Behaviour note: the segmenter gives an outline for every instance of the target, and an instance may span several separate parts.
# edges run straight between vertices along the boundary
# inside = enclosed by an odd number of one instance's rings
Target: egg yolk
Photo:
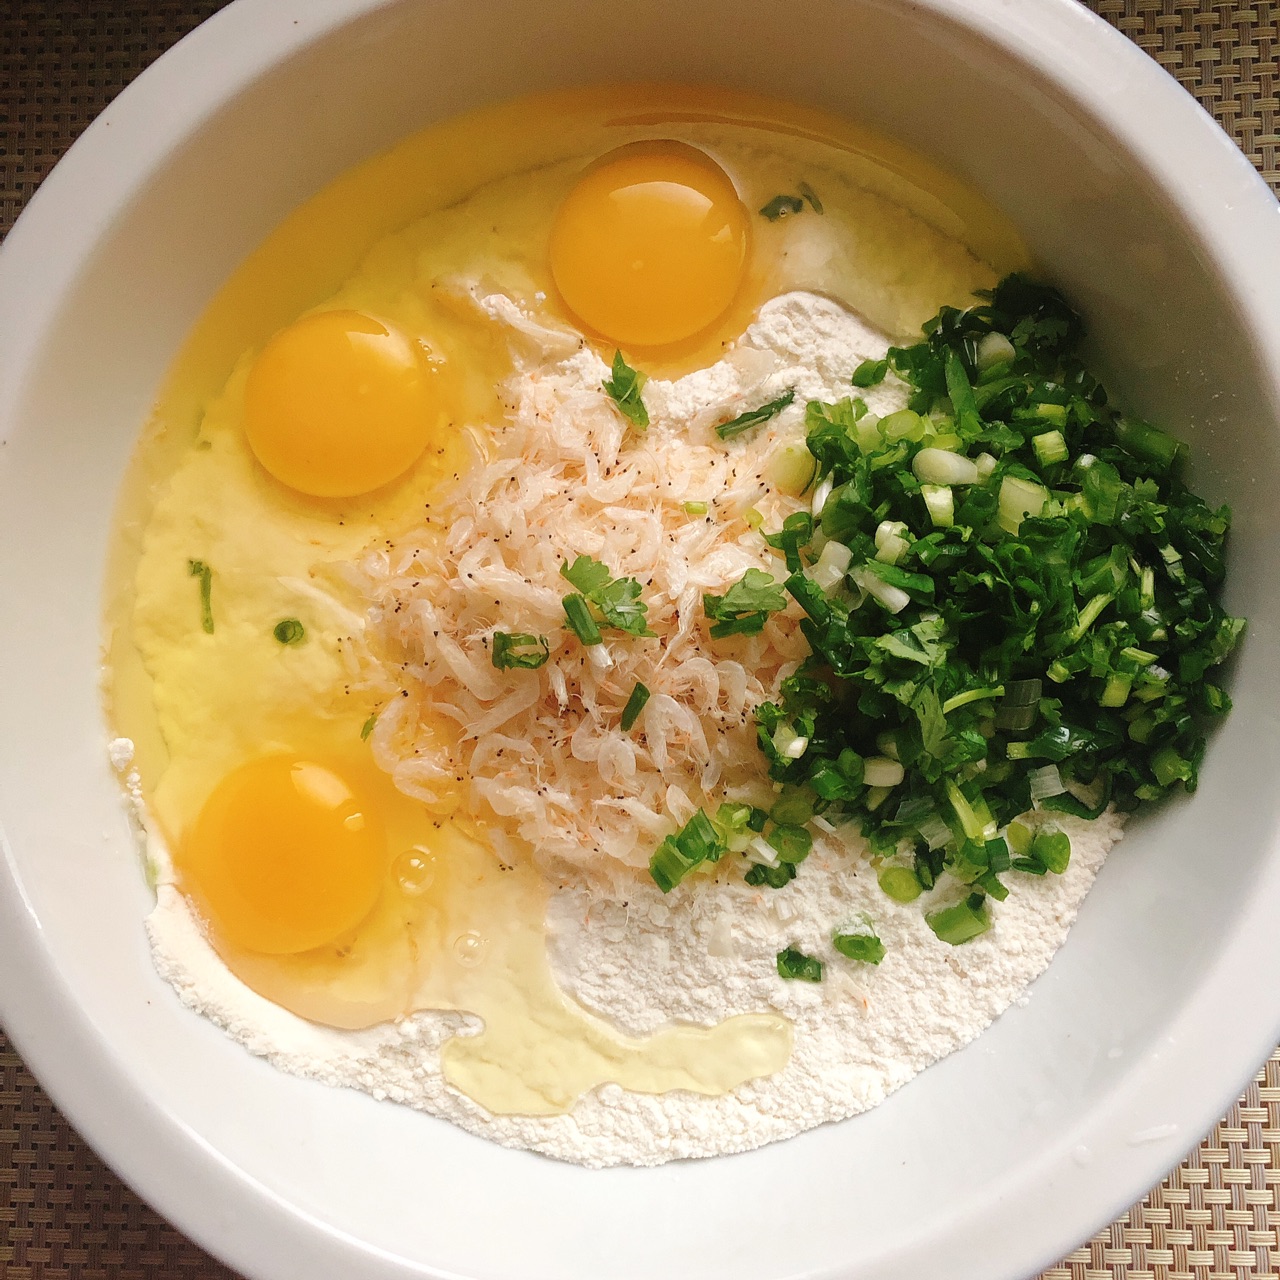
[[[177,863],[183,885],[203,908],[218,938],[249,951],[278,955],[304,952],[333,941],[362,922],[376,903],[387,868],[386,838],[375,810],[351,782],[331,766],[293,755],[274,755],[247,762],[224,778],[209,797],[188,837],[180,845]]]
[[[261,465],[284,485],[314,497],[350,497],[373,490],[401,476],[422,453],[439,413],[432,368],[420,343],[391,325],[357,311],[337,310],[311,314],[286,327],[269,341],[253,365],[245,389],[244,422],[248,442]]]
[[[568,307],[586,326],[619,345],[660,346],[687,339],[712,324],[729,308],[742,280],[748,252],[749,218],[727,174],[705,154],[678,142],[626,146],[602,158],[584,173],[559,209],[550,236],[550,263],[556,286]]]

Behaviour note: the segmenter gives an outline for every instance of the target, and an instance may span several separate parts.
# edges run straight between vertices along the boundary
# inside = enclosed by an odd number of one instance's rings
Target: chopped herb
[[[588,597],[599,609],[605,623],[613,628],[636,636],[651,637],[656,634],[647,626],[647,605],[640,599],[641,585],[635,578],[627,577],[613,580],[599,591]]]
[[[812,837],[805,827],[796,825],[782,824],[774,827],[766,837],[766,841],[775,852],[779,861],[794,865],[804,860],[812,849]]]
[[[851,376],[851,382],[854,387],[865,389],[883,382],[888,372],[889,363],[887,358],[879,360],[866,360],[860,363]]]
[[[799,197],[783,194],[779,194],[759,209],[759,213],[769,220],[774,221],[802,212],[804,208],[804,201]]]
[[[837,930],[832,936],[832,945],[841,954],[851,959],[878,966],[886,953],[884,945],[868,923],[860,928],[853,928],[845,931]]]
[[[781,585],[757,569],[723,596],[703,599],[714,637],[757,633],[780,606],[783,589],[800,605],[808,657],[757,712],[757,740],[773,781],[813,798],[826,821],[858,823],[880,864],[879,883],[888,896],[905,903],[949,879],[969,896],[928,916],[937,935],[957,944],[989,927],[987,898],[1003,899],[1005,873],[1060,874],[1069,865],[1070,840],[1044,825],[1034,834],[1016,820],[1036,807],[1091,819],[1112,805],[1126,812],[1172,792],[1194,790],[1209,728],[1231,708],[1218,669],[1240,641],[1245,625],[1220,605],[1230,512],[1198,498],[1182,481],[1183,446],[1163,432],[1117,410],[1080,360],[1082,322],[1054,289],[1012,274],[969,310],[945,308],[925,326],[924,340],[859,366],[852,381],[869,387],[891,371],[908,387],[908,407],[879,419],[857,398],[806,406],[806,441],[816,465],[820,510],[798,513],[765,540],[785,557],[789,575]],[[787,883],[796,863],[756,859],[746,874],[752,884]]]
[[[273,629],[273,635],[276,641],[283,645],[295,645],[301,643],[305,638],[305,631],[303,625],[298,619],[291,618],[280,621]]]
[[[641,584],[632,577],[613,578],[606,566],[589,556],[581,555],[571,564],[562,565],[560,572],[581,594],[564,598],[564,605],[571,626],[585,645],[601,643],[597,622],[638,637],[651,637],[655,634],[647,625],[647,606],[640,598]],[[587,603],[594,607],[595,617],[587,609]],[[571,606],[571,599],[578,602]]]
[[[373,711],[362,726],[360,736],[362,741],[367,740],[376,726],[378,718],[378,711]]]
[[[537,669],[545,664],[549,656],[549,643],[545,636],[526,633],[508,633],[495,630],[492,635],[491,662],[496,669]]]
[[[752,567],[746,571],[742,579],[728,589],[724,596],[703,594],[704,614],[713,623],[709,632],[714,639],[736,634],[747,635],[757,634],[762,630],[769,615],[786,608],[786,596],[782,588],[770,574]]]
[[[588,647],[601,644],[602,636],[598,626],[590,612],[586,598],[580,594],[572,593],[563,597],[562,603],[568,624],[581,642]]]
[[[717,435],[722,439],[728,439],[744,432],[774,417],[794,401],[795,393],[793,389],[789,389],[781,396],[753,410],[748,411],[723,424],[716,427]]]
[[[621,715],[621,727],[624,733],[631,730],[651,695],[650,690],[642,683],[637,681],[630,695]]]
[[[188,567],[190,576],[199,578],[200,584],[199,588],[201,613],[201,623],[203,631],[208,634],[214,634],[214,622],[211,605],[212,571],[205,562],[198,560],[188,560]]]
[[[612,377],[602,383],[602,388],[614,401],[620,412],[640,431],[647,429],[650,420],[647,409],[640,396],[648,376],[627,365],[619,349],[615,354],[612,364]]]
[[[888,867],[881,870],[878,877],[878,882],[882,891],[893,900],[903,903],[909,902],[919,897],[922,891],[922,886],[916,873],[905,867]]]
[[[703,501],[688,501],[683,504],[683,509],[685,513],[691,516],[703,516],[707,514],[709,510],[709,506],[707,502]]]
[[[820,215],[824,214],[824,208],[822,202],[813,189],[808,183],[801,181],[798,186],[798,190],[803,199],[808,202],[811,207],[816,214]]]
[[[588,596],[602,588],[611,580],[612,576],[607,566],[590,556],[580,555],[572,563],[566,562],[561,566],[560,573],[573,587],[584,595]]]
[[[650,875],[663,893],[669,892],[693,870],[704,862],[715,862],[728,851],[728,846],[714,823],[699,809],[679,831],[663,840],[650,859]]]
[[[815,983],[821,982],[823,977],[823,967],[820,961],[803,953],[791,946],[777,953],[777,971],[782,978],[790,980],[800,980]]]
[[[753,863],[744,875],[744,882],[752,886],[765,886],[777,889],[783,887],[796,877],[796,868],[794,864],[780,861],[774,868],[766,864]]]
[[[927,924],[941,941],[954,945],[959,945],[985,933],[990,927],[991,922],[983,894],[975,893],[955,905],[926,913],[925,918]]]

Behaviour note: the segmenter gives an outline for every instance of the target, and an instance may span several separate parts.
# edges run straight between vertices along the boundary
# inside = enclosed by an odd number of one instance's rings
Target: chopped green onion
[[[823,967],[820,961],[791,947],[777,953],[777,971],[782,978],[790,980],[800,980],[815,983],[822,982]]]
[[[190,576],[199,578],[199,585],[202,630],[208,634],[214,634],[214,622],[211,605],[212,571],[205,562],[198,560],[188,560],[188,568]]]
[[[600,630],[589,611],[586,598],[580,594],[574,593],[563,597],[562,603],[568,624],[583,645],[592,646],[601,644],[603,639]]]
[[[1169,470],[1185,451],[1185,446],[1166,433],[1136,419],[1119,418],[1116,424],[1116,438],[1121,447],[1137,458],[1154,464],[1164,470]]]
[[[373,711],[363,724],[361,730],[360,736],[362,741],[367,740],[376,726],[378,718],[378,711]]]
[[[545,664],[549,656],[549,642],[544,636],[527,633],[509,633],[494,630],[492,637],[491,662],[496,669],[537,669]]]
[[[980,370],[985,370],[999,364],[1012,363],[1016,357],[1016,349],[1005,335],[997,332],[990,332],[983,335],[977,346],[977,365]]]
[[[802,443],[789,442],[776,449],[767,462],[762,478],[780,492],[795,497],[801,496],[810,486],[816,473],[815,459]]]
[[[1063,873],[1069,864],[1071,849],[1069,837],[1062,831],[1045,827],[1039,830],[1032,841],[1029,856],[1039,862],[1050,872],[1057,874]]]
[[[796,877],[796,869],[793,864],[782,862],[774,866],[763,864],[753,864],[744,875],[745,883],[752,886],[765,886],[777,889],[783,888]]]
[[[1057,765],[1049,764],[1028,773],[1029,790],[1032,801],[1035,802],[1061,794],[1067,790],[1062,780]]]
[[[1010,534],[1018,534],[1022,521],[1029,516],[1036,517],[1041,515],[1048,500],[1048,491],[1044,486],[1006,474],[1002,482],[999,497],[997,519],[1001,527]]]
[[[1037,458],[1043,467],[1066,461],[1070,457],[1066,441],[1061,431],[1054,430],[1037,435],[1032,438],[1032,446]]]
[[[971,894],[968,898],[952,906],[925,913],[925,921],[940,940],[953,945],[960,945],[988,931],[991,923],[983,894]]]
[[[883,892],[893,900],[902,903],[908,903],[921,895],[922,887],[915,873],[907,868],[890,866],[882,869],[878,875],[878,882]]]
[[[812,836],[804,827],[793,825],[778,825],[765,836],[766,843],[775,851],[778,861],[796,864],[804,860],[812,849]]]
[[[1151,762],[1151,768],[1160,786],[1166,788],[1173,786],[1177,782],[1187,783],[1193,776],[1189,763],[1173,747],[1167,746],[1154,753]]]
[[[887,442],[902,441],[918,442],[923,439],[926,431],[926,425],[920,415],[909,409],[895,411],[878,422],[878,432]]]
[[[865,759],[863,781],[868,787],[882,787],[891,788],[901,783],[905,775],[904,767],[900,762],[883,756],[873,757]]]
[[[624,733],[631,730],[651,695],[649,689],[642,683],[637,681],[630,695],[621,715],[621,727]]]
[[[851,377],[851,382],[854,387],[865,389],[877,385],[883,381],[887,374],[889,363],[887,359],[875,360],[869,359],[861,362],[854,371]]]
[[[917,453],[912,462],[913,474],[925,485],[943,486],[976,484],[979,479],[978,467],[974,461],[958,453],[935,447],[925,447]]]
[[[955,695],[942,704],[942,714],[946,715],[965,706],[977,701],[983,701],[1001,696],[1004,692],[1005,686],[998,685],[993,687],[981,687],[969,690]]]
[[[921,491],[933,528],[950,528],[954,523],[954,501],[952,488],[943,485],[922,484]]]
[[[1108,678],[1102,693],[1099,698],[1099,705],[1108,708],[1116,708],[1124,706],[1127,701],[1133,685],[1133,678],[1131,674],[1117,672],[1111,674]]]
[[[878,966],[886,953],[884,945],[871,926],[869,922],[860,922],[856,927],[850,926],[835,932],[832,937],[832,944],[836,951],[850,959]]]
[[[814,804],[811,794],[798,787],[784,787],[782,792],[769,811],[769,818],[778,824],[802,826],[814,817]]]
[[[283,645],[295,645],[301,643],[305,638],[305,629],[299,619],[290,618],[279,621],[273,629],[273,635],[276,641]]]
[[[808,576],[823,591],[829,594],[843,581],[852,559],[852,551],[848,546],[836,541],[829,541],[823,548],[817,561],[808,572]]]
[[[703,501],[688,501],[683,504],[683,509],[685,513],[691,516],[703,516],[707,514],[709,510],[709,506],[707,502]]]
[[[698,866],[705,862],[718,860],[727,850],[727,846],[712,822],[700,808],[679,831],[663,840],[650,859],[650,875],[663,893],[669,892]]]

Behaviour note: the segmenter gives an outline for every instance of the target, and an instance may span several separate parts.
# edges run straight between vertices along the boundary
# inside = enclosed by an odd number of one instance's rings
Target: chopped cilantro
[[[649,424],[649,415],[641,397],[641,392],[648,376],[627,365],[619,349],[615,354],[612,364],[612,377],[603,382],[602,388],[614,401],[620,412],[639,430],[646,430]]]
[[[199,589],[202,630],[208,634],[214,634],[214,622],[211,605],[212,570],[205,562],[198,560],[188,560],[189,575],[199,579]]]
[[[739,582],[731,586],[723,597],[704,593],[703,600],[705,616],[713,622],[709,632],[714,639],[736,634],[747,635],[759,634],[769,615],[786,608],[786,597],[782,588],[771,575],[759,569],[749,568]]]
[[[491,662],[496,669],[537,669],[545,664],[549,656],[549,643],[545,636],[526,633],[510,633],[494,630],[492,637]]]
[[[363,724],[361,730],[360,736],[362,741],[367,740],[376,726],[378,718],[378,711],[373,711]]]
[[[722,439],[728,439],[744,432],[774,417],[794,401],[795,393],[793,389],[789,389],[781,396],[755,409],[743,413],[729,421],[716,427],[717,435]]]
[[[642,587],[636,579],[629,577],[613,578],[607,567],[590,556],[580,555],[573,562],[562,565],[560,572],[578,591],[579,595],[565,597],[564,604],[569,623],[584,644],[592,645],[602,642],[597,625],[602,624],[638,637],[651,637],[655,634],[647,625],[647,606],[640,598]],[[587,608],[588,603],[595,608],[594,616]]]
[[[560,573],[574,588],[585,596],[589,596],[604,586],[611,580],[612,576],[607,566],[590,556],[580,555],[571,564],[567,562],[560,568]]]
[[[823,977],[823,967],[820,961],[803,953],[791,946],[776,954],[777,971],[782,978],[790,980],[800,980],[815,983],[821,982]]]

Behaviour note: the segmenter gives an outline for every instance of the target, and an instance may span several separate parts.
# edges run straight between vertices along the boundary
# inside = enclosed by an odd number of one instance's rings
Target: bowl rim
[[[7,874],[0,878],[0,972],[23,974],[24,982],[0,984],[0,1022],[60,1110],[124,1180],[183,1232],[232,1267],[252,1276],[331,1275],[400,1280],[412,1274],[450,1280],[456,1273],[426,1268],[349,1236],[259,1185],[177,1117],[149,1104],[127,1062],[110,1052],[59,971],[8,845],[0,837]],[[1174,1118],[1182,1135],[1203,1133],[1223,1112],[1280,1036],[1280,992],[1271,999],[1270,1021],[1260,1021],[1258,993],[1245,994],[1248,977],[1280,961],[1274,918],[1280,913],[1280,857],[1272,856],[1209,971],[1166,1030],[1183,1049],[1177,1062],[1144,1060],[1064,1142],[1044,1151],[1019,1184],[966,1222],[941,1221],[935,1232],[876,1276],[925,1274],[939,1257],[989,1256],[993,1241],[1016,1235],[1018,1266],[1048,1266],[1147,1192],[1181,1150],[1180,1143],[1124,1148],[1114,1135]],[[281,6],[270,0],[235,0],[177,43],[125,89],[77,140],[29,202],[0,250],[0,424],[7,422],[22,393],[23,374],[98,236],[127,205],[132,192],[227,102],[284,59],[395,0],[310,0],[306,6]],[[1034,6],[976,0],[913,0],[915,8],[957,23],[1028,65],[1100,126],[1156,181],[1254,333],[1273,408],[1280,402],[1280,301],[1266,289],[1280,270],[1275,199],[1244,154],[1177,82],[1115,29],[1075,0],[1045,0]],[[1069,1150],[1081,1143],[1114,1156],[1106,1170],[1070,1170]],[[235,1232],[218,1231],[211,1204],[234,1210]]]

